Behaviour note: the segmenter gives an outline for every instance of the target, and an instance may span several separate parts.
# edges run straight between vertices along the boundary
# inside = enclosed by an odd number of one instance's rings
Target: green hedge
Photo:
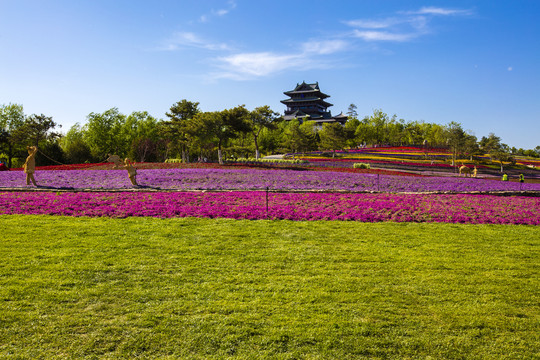
[[[358,169],[370,169],[370,164],[362,163],[354,163],[353,166],[353,168]]]
[[[248,164],[259,163],[266,163],[287,164],[307,164],[308,162],[307,160],[293,159],[266,159],[246,158],[239,158],[235,160],[230,160],[227,162],[234,163],[244,163]]]

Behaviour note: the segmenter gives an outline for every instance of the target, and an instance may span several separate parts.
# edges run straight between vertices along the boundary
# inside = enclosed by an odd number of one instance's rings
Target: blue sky
[[[84,123],[88,114],[116,107],[124,114],[145,110],[157,118],[163,118],[172,104],[182,99],[199,102],[203,111],[221,110],[243,104],[249,109],[268,104],[276,111],[283,113],[283,92],[292,89],[300,82],[318,82],[322,91],[330,95],[332,114],[346,112],[349,104],[354,103],[360,116],[371,115],[376,108],[399,118],[445,124],[456,120],[479,138],[493,132],[511,146],[530,148],[540,145],[540,21],[540,0],[492,1],[362,1],[200,0],[196,1],[76,0],[0,0],[0,104],[22,103],[26,114],[43,113],[62,125],[65,133],[75,122]]]

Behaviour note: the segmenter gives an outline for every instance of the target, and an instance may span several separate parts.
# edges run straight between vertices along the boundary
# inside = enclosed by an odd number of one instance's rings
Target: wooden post
[[[266,187],[266,218],[268,218],[269,206],[269,187]]]

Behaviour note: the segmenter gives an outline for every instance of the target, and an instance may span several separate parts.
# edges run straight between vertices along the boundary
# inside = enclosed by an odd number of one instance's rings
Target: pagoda
[[[289,98],[280,102],[288,107],[285,111],[284,120],[290,120],[297,119],[301,122],[310,120],[315,122],[316,126],[321,128],[324,123],[330,123],[337,122],[344,125],[347,120],[347,116],[342,113],[333,117],[327,108],[334,105],[324,100],[331,96],[321,92],[318,83],[310,84],[304,82],[298,84],[294,90],[284,92]]]

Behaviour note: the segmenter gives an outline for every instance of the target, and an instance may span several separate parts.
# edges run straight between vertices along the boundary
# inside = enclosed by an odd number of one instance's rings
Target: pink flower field
[[[139,217],[149,216],[162,218],[191,217],[245,219],[314,220],[347,220],[367,222],[393,221],[398,222],[436,222],[482,224],[509,224],[540,225],[540,198],[519,196],[506,197],[487,195],[449,194],[401,194],[381,193],[377,194],[309,193],[268,193],[268,209],[265,191],[235,191],[231,192],[32,192],[0,192],[0,214],[6,215],[17,214],[78,216],[123,218],[132,216]]]

